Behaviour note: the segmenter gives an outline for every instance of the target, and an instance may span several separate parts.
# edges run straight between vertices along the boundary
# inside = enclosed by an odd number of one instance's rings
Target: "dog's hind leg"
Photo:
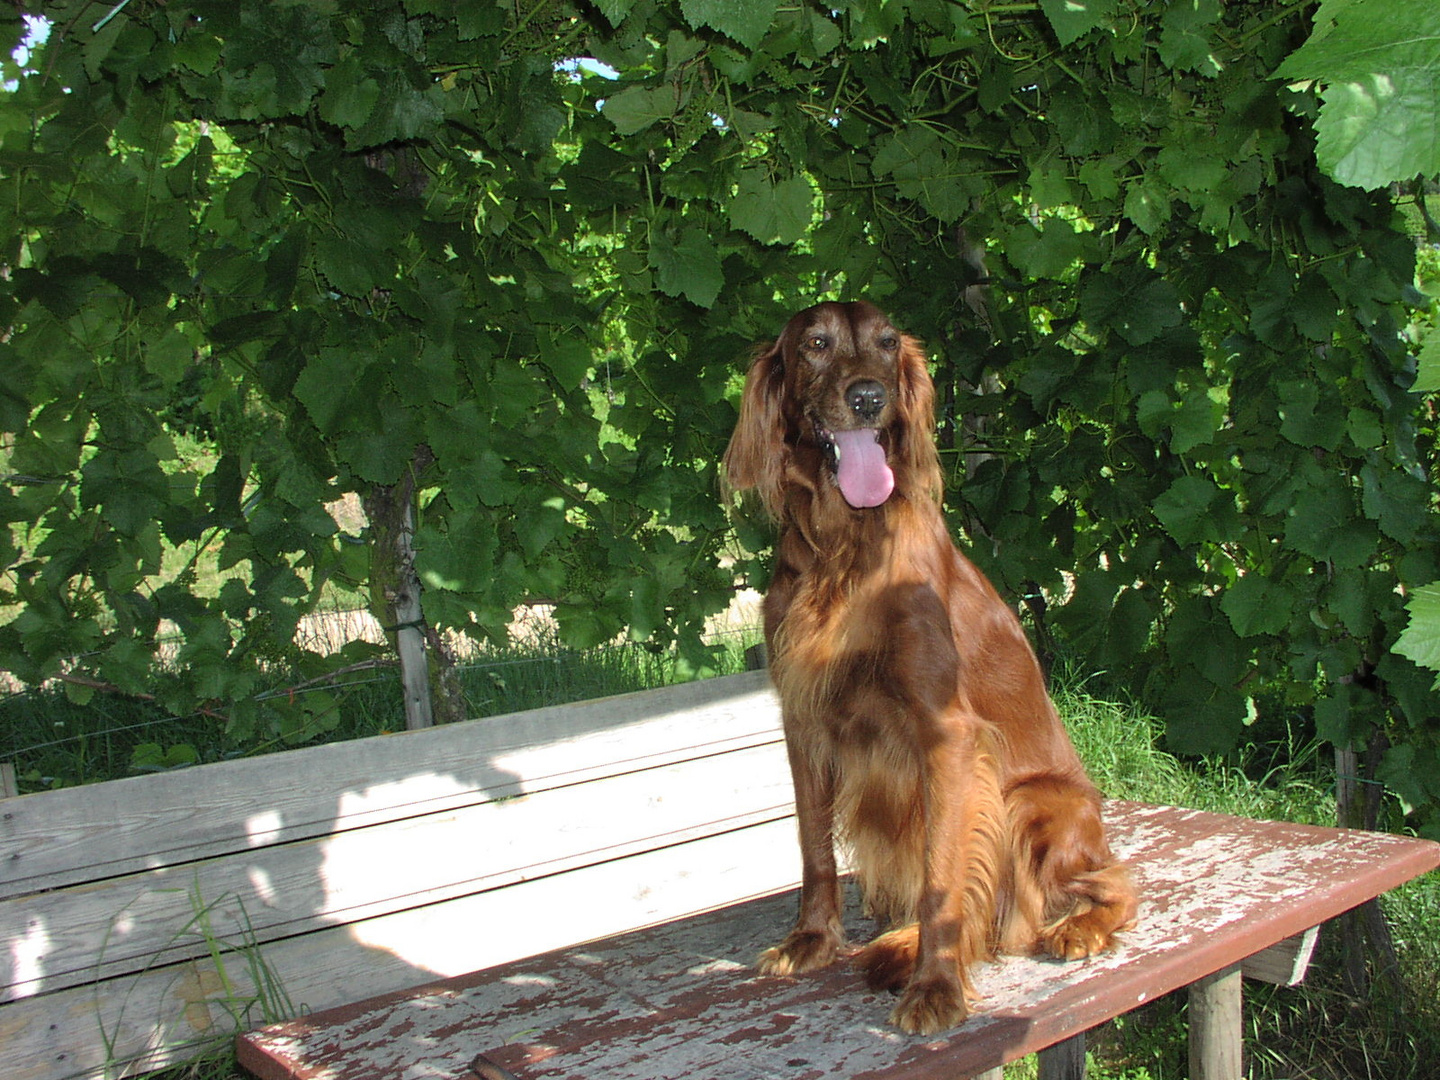
[[[1001,927],[1002,949],[1014,952],[1043,951],[1061,959],[1080,959],[1105,951],[1113,945],[1115,933],[1133,926],[1138,905],[1128,869],[1113,856],[1105,840],[1098,796],[1088,784],[1065,776],[1046,775],[1026,780],[1012,788],[1005,797],[1011,849],[1011,877],[1006,914]]]

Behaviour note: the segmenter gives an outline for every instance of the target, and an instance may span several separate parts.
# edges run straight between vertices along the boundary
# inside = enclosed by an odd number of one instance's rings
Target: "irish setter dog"
[[[785,976],[828,965],[845,951],[835,844],[847,847],[870,914],[890,927],[855,956],[871,986],[901,992],[890,1021],[909,1033],[932,1034],[962,1022],[975,999],[969,969],[998,952],[1042,952],[1072,960],[1110,948],[1116,932],[1133,924],[1137,905],[1128,870],[1109,851],[1099,802],[1045,689],[1043,675],[1016,615],[950,539],[939,505],[943,477],[933,437],[933,388],[920,347],[869,302],[820,303],[796,315],[750,368],[724,466],[731,491],[754,490],[779,527],[775,567],[763,609],[772,678],[780,697],[798,815],[803,876],[798,922],[785,939],[758,958],[761,972]]]

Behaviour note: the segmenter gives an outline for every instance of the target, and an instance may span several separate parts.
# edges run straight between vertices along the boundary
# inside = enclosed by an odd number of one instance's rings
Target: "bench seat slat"
[[[0,968],[0,1000],[92,981],[147,966],[209,955],[209,944],[197,933],[176,933],[205,908],[208,928],[220,937],[264,944],[316,930],[484,892],[528,879],[570,870],[793,814],[793,797],[783,747],[774,743],[611,776],[522,796],[394,821],[299,843],[270,845],[211,860],[111,879],[86,887],[26,896],[0,903],[0,940],[21,940],[42,924],[49,938],[41,970],[26,980],[23,973]],[[385,783],[340,796],[344,818],[362,817],[369,803],[392,804],[395,798]],[[426,790],[442,790],[439,777]]]
[[[227,854],[250,847],[303,840],[427,811],[438,813],[485,798],[498,798],[693,757],[707,746],[721,750],[773,741],[779,733],[779,709],[761,671],[402,733],[36,794],[7,801],[0,822],[0,899]],[[370,789],[382,778],[408,778],[413,786],[394,785],[390,804],[375,800],[350,817],[337,814],[337,793]],[[426,797],[424,783],[436,776],[457,781]],[[631,736],[636,726],[644,726],[643,741]]]

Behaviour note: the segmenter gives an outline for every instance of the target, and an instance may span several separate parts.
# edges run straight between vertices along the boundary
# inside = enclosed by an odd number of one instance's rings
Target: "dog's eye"
[[[893,334],[885,334],[879,340],[879,344],[882,349],[889,350],[893,350],[898,348],[900,343],[898,337]]]
[[[826,349],[829,344],[829,339],[823,335],[817,335],[810,336],[806,343],[806,348],[817,351]]]

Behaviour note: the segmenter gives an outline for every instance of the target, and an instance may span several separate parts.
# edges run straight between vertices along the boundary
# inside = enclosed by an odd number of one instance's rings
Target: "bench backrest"
[[[652,691],[0,801],[0,1063],[8,1080],[48,1080],[91,1075],[127,1062],[151,1068],[187,1055],[198,1045],[287,1012],[316,1010],[790,887],[796,880],[792,798],[777,708],[763,671]]]

